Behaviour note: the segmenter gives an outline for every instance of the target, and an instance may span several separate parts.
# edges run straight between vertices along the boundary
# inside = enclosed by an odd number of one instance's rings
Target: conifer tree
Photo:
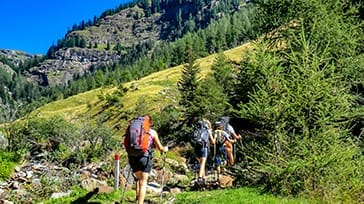
[[[111,46],[109,41],[107,41],[106,48],[105,47],[106,50],[110,50]]]
[[[346,5],[340,1],[335,0],[323,2],[304,0],[282,6],[282,10],[268,17],[263,16],[270,28],[274,28],[276,22],[288,22],[284,25],[284,29],[276,30],[274,35],[267,35],[267,39],[250,55],[242,63],[240,76],[241,84],[250,84],[240,88],[240,93],[244,93],[248,96],[244,102],[240,104],[240,111],[241,117],[247,119],[258,127],[257,131],[259,136],[246,139],[246,148],[242,154],[247,156],[244,163],[251,171],[246,171],[241,177],[244,182],[250,178],[256,178],[254,182],[261,183],[271,192],[286,195],[309,195],[330,202],[357,202],[361,199],[357,192],[363,192],[364,186],[362,182],[364,158],[350,132],[350,123],[356,113],[354,100],[355,96],[351,92],[351,87],[346,77],[346,72],[351,66],[347,59],[358,58],[357,43],[361,38],[352,17],[342,9]],[[272,7],[279,7],[283,2],[269,1],[263,1],[262,13],[270,12]],[[298,22],[289,22],[290,17],[299,18]],[[245,173],[255,171],[254,177]],[[281,46],[276,43],[284,41],[285,46]],[[303,6],[294,12],[298,5]],[[342,42],[339,47],[336,42]],[[269,2],[270,6],[265,5]]]
[[[216,120],[220,116],[230,112],[231,108],[230,104],[228,103],[228,99],[227,95],[222,88],[210,74],[201,82],[197,90],[197,101],[196,105],[201,114],[201,118],[205,118],[211,121]]]
[[[188,61],[184,66],[182,71],[182,75],[180,80],[177,85],[181,97],[179,103],[182,109],[182,115],[183,119],[182,123],[186,125],[188,130],[188,127],[192,127],[192,125],[196,121],[202,117],[201,113],[198,107],[198,95],[197,91],[199,84],[199,79],[200,67],[194,64],[195,57],[193,52],[191,48],[189,48],[188,51],[189,56]]]
[[[235,96],[234,90],[235,86],[235,78],[234,80],[233,75],[234,73],[233,68],[227,57],[223,53],[219,53],[216,58],[211,68],[213,72],[213,76],[217,84],[221,87],[222,91],[226,96],[227,100],[228,99],[227,103],[231,103]]]

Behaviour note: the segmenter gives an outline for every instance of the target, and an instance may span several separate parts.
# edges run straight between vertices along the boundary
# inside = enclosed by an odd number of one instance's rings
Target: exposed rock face
[[[53,86],[59,84],[64,84],[73,79],[74,76],[77,75],[81,76],[87,72],[93,67],[97,67],[115,62],[121,58],[121,55],[116,53],[115,51],[101,51],[96,49],[78,48],[59,49],[55,54],[55,59],[50,59],[46,60],[36,67],[33,67],[27,75],[31,79],[36,81],[40,84],[44,86]]]
[[[143,10],[137,7],[122,10],[116,14],[102,18],[97,26],[87,27],[83,30],[74,31],[67,34],[66,39],[75,38],[75,37],[84,39],[88,48],[80,48],[76,47],[68,48],[62,48],[56,51],[51,58],[30,69],[26,76],[33,81],[37,82],[43,86],[53,86],[67,83],[77,75],[81,76],[92,69],[96,69],[101,66],[107,64],[111,64],[118,61],[123,57],[121,53],[114,50],[115,46],[119,44],[123,50],[127,49],[147,41],[154,42],[159,40],[161,36],[162,25],[160,23],[160,14],[155,14],[145,18]],[[109,45],[111,49],[104,49]]]
[[[33,57],[34,55],[29,54],[21,51],[13,50],[4,49],[0,49],[0,56],[2,56],[8,59],[13,65],[18,66],[19,66],[19,64]]]
[[[4,49],[0,49],[0,58],[6,59],[6,60],[14,66],[16,67],[18,66],[25,61],[28,60],[34,56],[36,55],[34,55],[28,54],[24,52],[20,51]],[[0,70],[5,70],[7,73],[12,74],[15,72],[12,67],[11,67],[7,64],[3,63],[0,59]]]
[[[124,47],[129,47],[136,44],[149,40],[153,41],[160,39],[160,34],[162,31],[162,26],[160,22],[160,14],[154,14],[148,17],[146,17],[143,10],[136,6],[132,8],[125,9],[116,14],[102,18],[97,26],[88,27],[84,30],[80,31],[75,31],[68,34],[68,37],[75,36],[77,35],[84,38],[86,40],[86,44],[89,44],[90,42],[103,45],[110,43],[111,45],[115,45],[119,43]]]

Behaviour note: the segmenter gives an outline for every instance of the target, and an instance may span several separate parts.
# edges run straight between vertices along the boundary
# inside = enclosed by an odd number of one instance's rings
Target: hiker
[[[231,137],[227,132],[223,130],[223,124],[219,121],[218,120],[215,124],[215,128],[216,127],[213,135],[214,147],[214,161],[216,165],[216,170],[218,175],[222,174],[221,173],[221,165],[222,165],[226,162],[227,158],[227,155],[225,149],[225,142],[228,141],[231,143],[235,143],[236,140],[232,138]]]
[[[142,126],[150,126],[146,128],[146,133],[148,137],[148,145],[146,150],[142,155],[134,154],[129,145],[131,141],[126,141],[126,143],[124,139],[124,144],[127,150],[129,163],[132,169],[134,174],[137,181],[136,186],[136,198],[138,204],[143,204],[145,199],[147,182],[148,181],[148,177],[151,171],[153,163],[153,152],[154,152],[152,147],[153,145],[162,152],[164,153],[168,151],[168,146],[163,146],[160,141],[157,132],[153,129],[151,127],[153,124],[151,115],[143,115],[142,117],[144,121]],[[127,129],[126,134],[132,134],[131,130],[131,123]],[[143,132],[144,129],[140,131]],[[129,150],[127,147],[129,146]]]
[[[236,141],[242,138],[238,133],[237,135],[234,129],[230,124],[229,122],[230,118],[225,116],[220,118],[220,122],[221,122],[223,126],[223,130],[229,134],[230,138],[231,138]],[[233,143],[229,142],[231,141],[226,140],[224,145],[225,147],[225,149],[229,163],[230,166],[233,166],[235,161],[234,156],[234,148]]]
[[[204,184],[205,180],[206,172],[205,174],[206,162],[209,150],[210,143],[213,143],[213,141],[211,125],[210,121],[206,119],[202,119],[204,120],[198,122],[197,124],[199,124],[203,126],[197,128],[197,129],[202,128],[200,133],[195,133],[204,138],[202,143],[197,142],[193,142],[194,147],[194,151],[196,155],[197,159],[199,163],[199,170],[197,182],[200,184]],[[196,132],[196,131],[197,130],[193,131]],[[195,125],[198,126],[200,125]]]

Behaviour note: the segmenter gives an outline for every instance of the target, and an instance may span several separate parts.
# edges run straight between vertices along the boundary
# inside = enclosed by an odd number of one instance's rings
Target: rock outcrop
[[[75,76],[81,76],[87,72],[94,70],[104,65],[108,64],[117,63],[131,48],[146,42],[154,42],[160,40],[162,29],[160,22],[160,14],[156,14],[146,17],[142,9],[135,7],[122,10],[114,15],[107,16],[101,19],[97,25],[88,27],[82,30],[78,30],[70,32],[66,35],[65,40],[74,39],[83,39],[86,47],[82,48],[78,47],[73,47],[61,48],[55,51],[48,59],[33,67],[26,73],[27,77],[32,80],[43,86],[53,86],[61,84],[65,84],[72,80]],[[118,45],[120,46],[119,50],[114,49]]]
[[[115,62],[121,59],[121,55],[114,51],[103,51],[95,49],[79,48],[65,48],[57,51],[56,50],[54,59],[50,59],[46,60],[37,66],[30,69],[26,76],[34,81],[37,81],[40,85],[45,86],[53,86],[61,84],[66,84],[73,79],[75,75],[81,76],[88,72],[92,69]]]

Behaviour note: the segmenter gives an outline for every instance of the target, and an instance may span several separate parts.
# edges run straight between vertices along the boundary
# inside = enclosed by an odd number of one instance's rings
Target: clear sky
[[[33,54],[46,54],[49,48],[52,44],[56,45],[58,40],[63,38],[68,30],[70,30],[74,24],[78,25],[82,21],[93,20],[94,16],[99,17],[106,9],[113,9],[126,2],[131,2],[131,0],[0,0],[0,49],[7,49],[18,50]]]

